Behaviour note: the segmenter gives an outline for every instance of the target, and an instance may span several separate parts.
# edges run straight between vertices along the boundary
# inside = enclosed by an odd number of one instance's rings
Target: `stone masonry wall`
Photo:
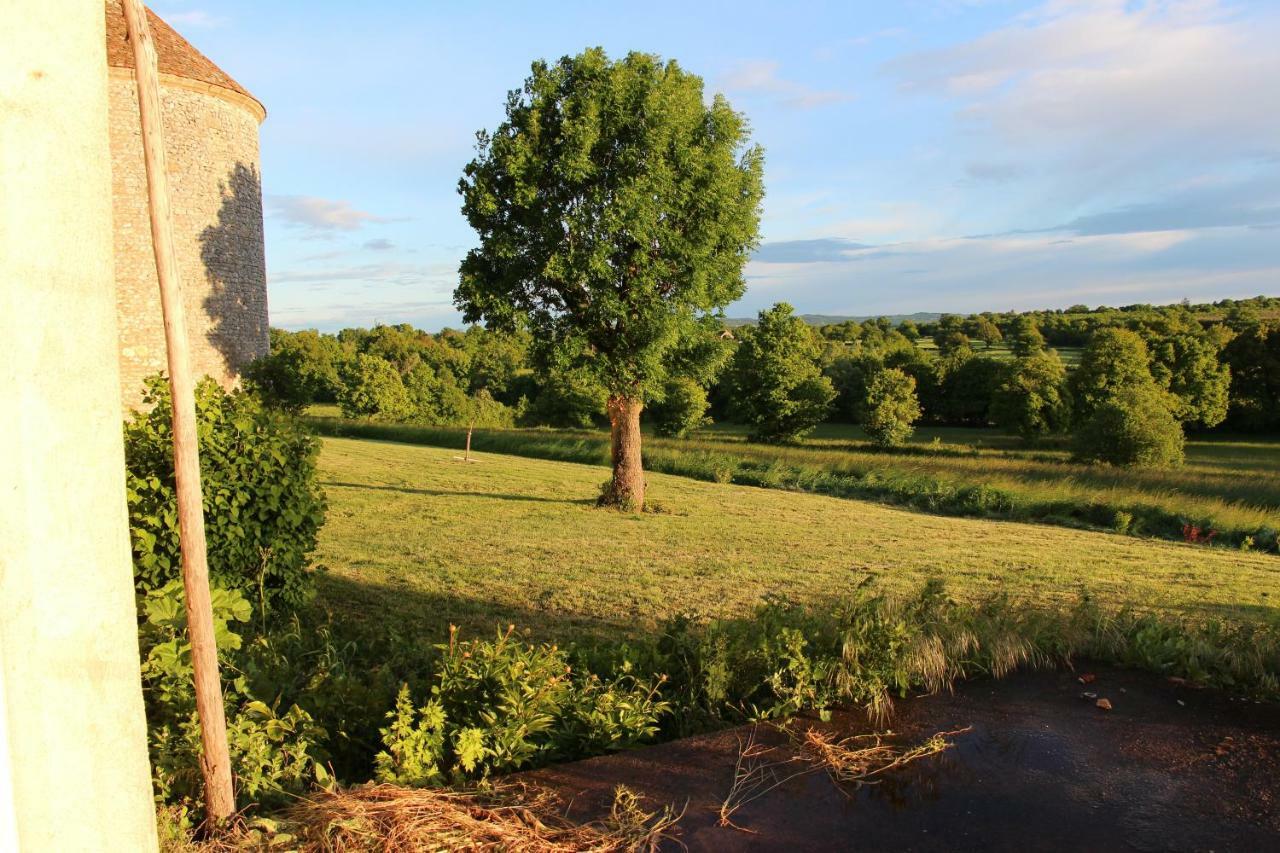
[[[268,322],[258,138],[258,117],[243,104],[221,96],[215,86],[199,90],[164,74],[162,91],[165,143],[178,265],[184,295],[194,374],[211,376],[229,388],[237,382],[241,368],[268,351]],[[115,272],[122,396],[126,410],[141,405],[144,378],[166,369],[166,356],[163,325],[150,231],[146,180],[134,83],[129,69],[110,69],[109,108],[113,196]]]

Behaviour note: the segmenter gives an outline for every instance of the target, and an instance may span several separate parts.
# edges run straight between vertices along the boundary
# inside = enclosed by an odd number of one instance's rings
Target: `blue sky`
[[[842,3],[554,2],[248,2],[244,0],[153,0],[156,11],[263,101],[269,112],[261,134],[271,315],[274,326],[331,329],[403,321],[434,330],[460,321],[450,302],[458,263],[474,239],[459,211],[456,183],[473,150],[474,132],[500,123],[505,92],[522,84],[531,62],[601,45],[614,56],[638,49],[677,59],[747,114],[767,157],[762,247],[747,269],[749,292],[728,313],[743,317],[782,299],[806,313],[859,314],[993,310],[1214,299],[1280,291],[1280,2],[1027,2],[968,0]]]

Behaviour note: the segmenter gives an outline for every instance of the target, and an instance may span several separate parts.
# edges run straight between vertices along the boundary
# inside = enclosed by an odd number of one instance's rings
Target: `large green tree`
[[[813,329],[793,313],[792,305],[781,303],[759,313],[757,326],[745,331],[729,369],[729,382],[734,406],[739,416],[752,426],[751,440],[770,442],[794,441],[808,433],[829,414],[836,392],[829,378],[822,374],[820,365],[821,341]]]
[[[710,316],[744,293],[743,268],[758,240],[764,154],[749,142],[747,121],[718,94],[707,103],[700,78],[651,54],[634,53],[614,62],[599,48],[554,63],[536,62],[522,89],[509,93],[505,119],[493,133],[478,133],[477,154],[460,182],[463,211],[481,242],[463,261],[455,301],[469,322],[482,320],[494,328],[528,327],[539,363],[591,372],[607,390],[612,434],[613,478],[604,498],[612,504],[643,508],[640,413],[686,365],[670,353],[694,350],[689,340],[717,333]]]
[[[990,414],[997,425],[1028,440],[1066,431],[1070,424],[1071,407],[1065,368],[1056,350],[1044,350],[1016,359],[992,397]]]
[[[913,378],[897,368],[887,368],[878,372],[868,386],[864,403],[864,414],[862,425],[865,432],[876,444],[886,447],[902,446],[913,434],[913,426],[922,414],[915,392],[916,383]]]
[[[1151,346],[1151,371],[1157,382],[1171,393],[1174,403],[1174,416],[1183,423],[1204,428],[1211,428],[1223,422],[1227,417],[1231,376],[1229,367],[1220,361],[1220,348],[1217,341],[1207,333],[1193,333],[1183,332],[1157,340]]]
[[[1150,354],[1145,342],[1136,332],[1119,328],[1103,328],[1094,333],[1082,354],[1079,365],[1071,377],[1076,420],[1081,423],[1091,415],[1097,407],[1115,395],[1122,389],[1138,385],[1156,384],[1150,370]]]

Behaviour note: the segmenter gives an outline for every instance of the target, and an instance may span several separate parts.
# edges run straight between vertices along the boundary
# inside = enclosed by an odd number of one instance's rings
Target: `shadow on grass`
[[[448,642],[450,625],[457,626],[464,638],[488,638],[513,626],[526,640],[564,643],[571,640],[583,642],[616,641],[636,634],[637,626],[627,621],[560,608],[554,596],[531,594],[522,604],[514,605],[468,596],[464,588],[446,594],[422,591],[405,584],[381,584],[357,581],[322,571],[316,574],[317,596],[311,606],[318,614],[328,611],[342,634],[348,638],[384,641],[396,636],[428,646]]]
[[[329,481],[322,481],[321,485],[326,488],[333,487],[380,491],[389,491],[419,495],[439,497],[484,498],[511,501],[574,505],[595,505],[594,499],[564,499],[530,495],[489,492],[471,492],[414,488],[397,486]]]

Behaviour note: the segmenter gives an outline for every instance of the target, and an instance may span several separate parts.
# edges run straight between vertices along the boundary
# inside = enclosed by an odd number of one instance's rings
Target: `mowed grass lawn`
[[[884,589],[910,591],[932,577],[942,578],[953,595],[972,599],[1001,591],[1035,603],[1072,602],[1085,590],[1102,602],[1195,617],[1241,620],[1269,618],[1280,595],[1280,557],[1029,524],[933,516],[872,503],[649,474],[650,497],[667,511],[640,515],[596,509],[593,501],[607,472],[600,467],[490,454],[464,465],[454,450],[389,442],[326,438],[321,457],[321,479],[331,505],[315,561],[328,569],[320,578],[320,603],[346,618],[438,643],[451,623],[473,634],[511,623],[543,639],[642,633],[675,614],[730,615],[745,613],[771,593],[809,602],[840,597],[871,573]]]

